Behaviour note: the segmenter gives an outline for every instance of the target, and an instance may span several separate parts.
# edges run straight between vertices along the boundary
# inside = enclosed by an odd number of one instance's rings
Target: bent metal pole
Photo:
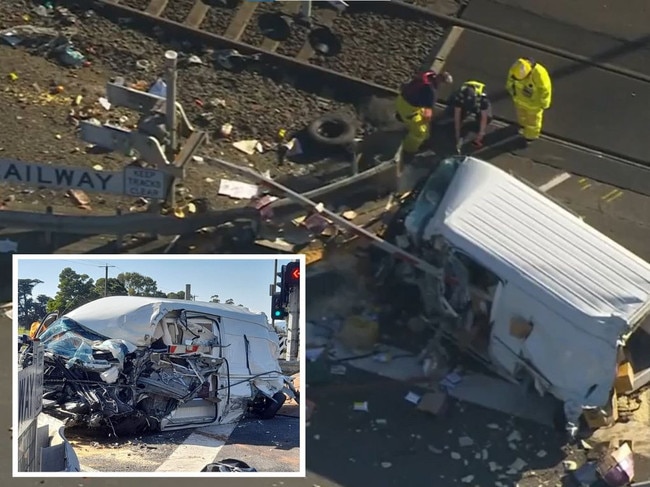
[[[403,250],[397,246],[390,243],[371,232],[349,221],[335,213],[327,209],[321,204],[315,202],[277,182],[247,167],[238,165],[221,159],[205,157],[205,160],[219,164],[240,173],[245,174],[259,181],[284,193],[289,198],[305,206],[310,207],[336,224],[363,238],[370,240],[374,245],[388,253],[395,258],[405,261],[416,268],[439,279],[443,279],[443,269],[436,267],[414,255]],[[441,306],[452,316],[458,316],[445,298],[441,297]]]

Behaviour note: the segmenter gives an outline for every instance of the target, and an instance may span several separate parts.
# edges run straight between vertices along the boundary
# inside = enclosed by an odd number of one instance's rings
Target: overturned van
[[[57,318],[38,337],[45,348],[44,411],[53,416],[68,419],[68,424],[101,429],[113,435],[150,430],[169,430],[238,421],[247,411],[266,419],[273,417],[285,401],[286,395],[295,396],[291,383],[282,373],[279,364],[278,338],[263,313],[253,313],[242,307],[212,303],[154,298],[119,296],[95,300]]]
[[[402,207],[386,237],[404,249],[439,268],[440,275],[423,275],[407,263],[393,262],[390,268],[395,281],[419,287],[422,312],[440,333],[469,345],[472,354],[509,380],[532,384],[541,394],[550,393],[563,402],[566,419],[575,426],[584,407],[602,407],[609,403],[618,364],[627,357],[640,366],[649,367],[650,348],[645,348],[645,356],[630,356],[626,346],[636,332],[644,335],[645,343],[650,343],[650,265],[589,225],[536,188],[488,163],[474,158],[460,156],[444,159],[424,183]]]

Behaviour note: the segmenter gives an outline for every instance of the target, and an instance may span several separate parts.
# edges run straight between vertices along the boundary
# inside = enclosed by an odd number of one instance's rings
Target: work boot
[[[535,141],[537,139],[530,139],[526,137],[525,137],[523,129],[519,129],[518,134],[524,141],[526,146],[531,143]]]

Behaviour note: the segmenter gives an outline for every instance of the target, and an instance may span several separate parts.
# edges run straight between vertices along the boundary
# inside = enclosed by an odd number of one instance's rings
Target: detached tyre
[[[356,136],[356,123],[349,117],[339,114],[327,114],[315,120],[308,126],[307,131],[310,138],[319,145],[333,147],[340,147],[348,145],[352,143]]]
[[[283,405],[286,400],[286,395],[282,392],[278,392],[274,395],[272,400],[267,398],[265,407],[260,411],[259,416],[262,419],[272,419],[278,412]]]

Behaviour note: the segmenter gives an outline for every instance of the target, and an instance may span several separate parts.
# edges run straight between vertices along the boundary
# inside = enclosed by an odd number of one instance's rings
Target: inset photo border
[[[305,367],[305,255],[187,255],[17,255],[13,256],[13,457],[13,477],[306,477],[306,410],[302,384]]]

